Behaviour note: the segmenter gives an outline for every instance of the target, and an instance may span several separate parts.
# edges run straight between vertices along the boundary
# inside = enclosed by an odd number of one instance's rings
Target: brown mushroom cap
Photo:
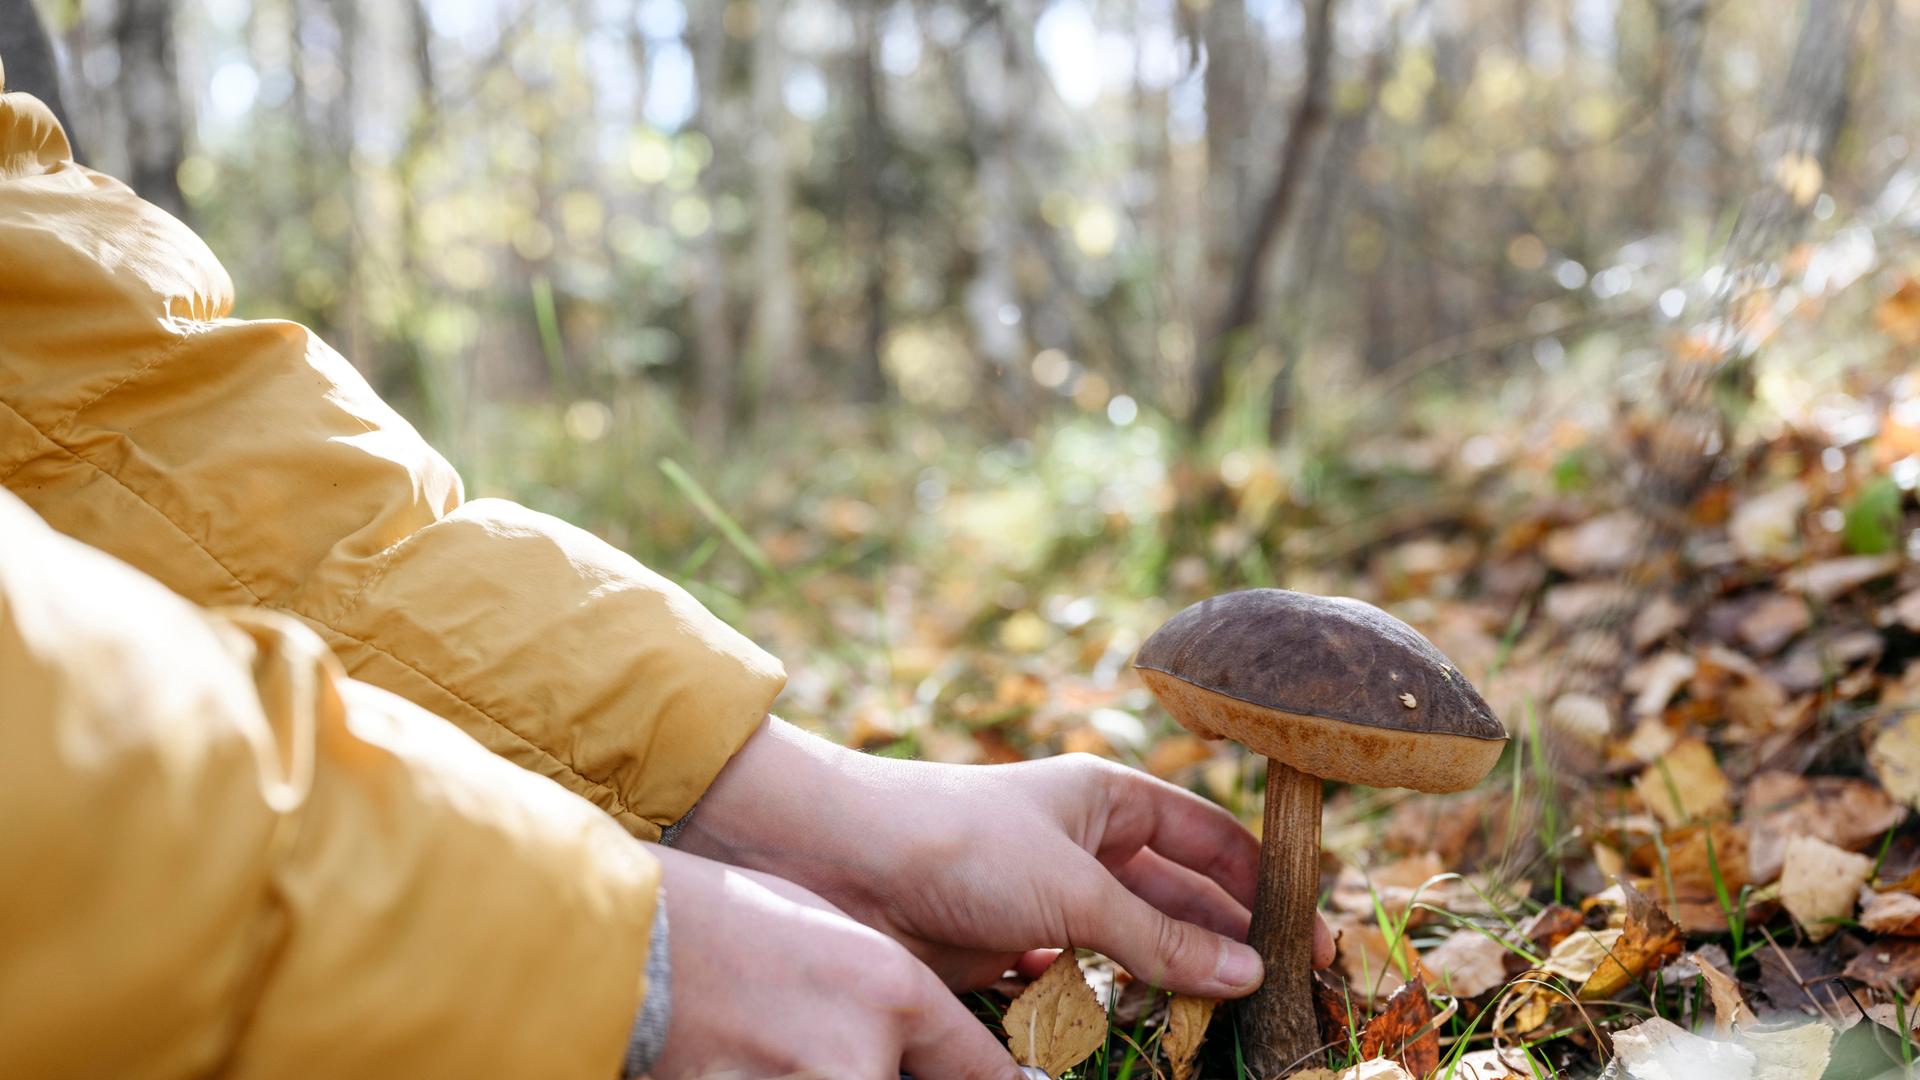
[[[1365,601],[1256,588],[1222,595],[1191,605],[1167,621],[1140,648],[1133,665],[1169,712],[1185,727],[1209,738],[1230,738],[1253,751],[1318,777],[1378,787],[1404,787],[1430,792],[1460,791],[1479,783],[1495,764],[1509,736],[1480,694],[1429,641],[1405,623]]]

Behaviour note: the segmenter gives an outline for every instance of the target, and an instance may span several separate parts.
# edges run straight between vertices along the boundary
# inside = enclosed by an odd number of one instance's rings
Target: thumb
[[[1093,869],[1099,883],[1089,891],[1088,901],[1074,905],[1067,913],[1067,925],[1074,944],[1089,947],[1116,960],[1137,977],[1160,989],[1215,998],[1245,996],[1259,985],[1264,971],[1258,953],[1247,945],[1187,922],[1171,918],[1127,889],[1096,863]]]

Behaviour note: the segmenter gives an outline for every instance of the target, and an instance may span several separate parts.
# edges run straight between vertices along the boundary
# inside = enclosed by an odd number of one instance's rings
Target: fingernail
[[[1229,942],[1225,944],[1224,950],[1216,971],[1216,979],[1225,985],[1236,988],[1249,988],[1258,984],[1263,974],[1261,960],[1254,950],[1244,945]]]

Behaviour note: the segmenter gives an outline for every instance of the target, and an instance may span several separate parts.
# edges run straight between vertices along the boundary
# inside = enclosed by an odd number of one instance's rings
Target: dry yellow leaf
[[[1161,1043],[1173,1080],[1191,1080],[1197,1073],[1198,1054],[1218,1001],[1186,995],[1175,995],[1170,1002],[1166,1028]]]
[[[1740,1044],[1755,1055],[1754,1080],[1808,1080],[1825,1076],[1836,1031],[1827,1024],[1815,1021],[1766,1031],[1746,1030],[1741,1034]]]
[[[1852,917],[1860,889],[1871,873],[1873,860],[1812,837],[1796,836],[1787,843],[1780,882],[1781,903],[1802,926],[1811,940],[1820,942],[1838,929],[1838,922]]]
[[[1869,762],[1888,794],[1910,806],[1920,807],[1920,713],[1908,712],[1898,721],[1880,732],[1869,751]]]
[[[1670,828],[1726,813],[1729,805],[1730,784],[1714,758],[1711,748],[1699,738],[1688,738],[1679,741],[1665,754],[1645,770],[1635,782],[1635,788],[1649,808]]]
[[[1668,913],[1624,880],[1620,885],[1626,899],[1626,917],[1621,936],[1579,990],[1582,1000],[1602,1000],[1612,997],[1648,971],[1656,969],[1683,948],[1680,930]]]
[[[1607,929],[1595,931],[1582,929],[1569,934],[1552,949],[1540,970],[1556,975],[1576,984],[1585,982],[1613,948],[1624,933],[1623,929]]]
[[[1020,1064],[1037,1067],[1055,1079],[1090,1056],[1105,1039],[1108,1027],[1106,1014],[1083,975],[1072,950],[1066,950],[1010,1003],[1002,1019],[1012,1054]]]

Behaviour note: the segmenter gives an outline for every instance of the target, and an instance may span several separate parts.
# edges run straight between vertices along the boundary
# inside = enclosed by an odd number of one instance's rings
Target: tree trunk
[[[766,392],[783,404],[795,401],[805,393],[810,382],[800,324],[800,313],[790,241],[792,190],[785,143],[787,113],[782,92],[786,59],[778,21],[785,5],[779,0],[760,0],[761,17],[753,48],[753,162],[756,198],[754,348],[762,368]]]
[[[732,434],[737,402],[737,356],[731,318],[727,260],[716,220],[712,219],[697,241],[697,278],[692,299],[696,351],[694,437],[702,445],[714,453],[725,446]],[[722,192],[719,171],[728,151],[724,117],[726,31],[723,22],[726,5],[718,3],[693,4],[688,34],[698,85],[698,98],[692,123],[707,136],[714,151],[712,159],[701,172],[700,187],[710,209],[716,206]]]
[[[31,0],[0,0],[0,57],[5,63],[5,86],[8,91],[29,93],[48,105],[67,132],[70,141],[77,144],[78,140],[62,96],[58,65],[51,40]]]
[[[173,26],[174,4],[167,0],[122,0],[114,25],[114,37],[121,62],[116,87],[127,126],[130,186],[143,198],[179,218],[186,219],[187,208],[178,183],[178,171],[184,159],[186,132],[178,75]]]
[[[1223,407],[1229,372],[1249,351],[1245,338],[1256,322],[1271,248],[1297,203],[1314,144],[1325,119],[1332,54],[1331,27],[1334,0],[1316,0],[1310,12],[1304,43],[1307,71],[1280,154],[1277,173],[1240,250],[1226,307],[1197,357],[1193,375],[1188,431],[1196,437],[1205,431]]]

